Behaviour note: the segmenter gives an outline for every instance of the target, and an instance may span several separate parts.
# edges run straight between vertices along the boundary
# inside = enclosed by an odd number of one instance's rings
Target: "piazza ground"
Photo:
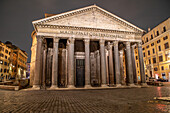
[[[110,113],[166,113],[170,112],[170,102],[166,101],[162,101],[154,100],[154,97],[170,97],[170,87],[168,86],[159,87],[153,86],[153,87],[146,88],[142,88],[120,89],[114,89],[92,90],[81,90],[59,91],[41,90],[35,91],[31,91],[27,90],[27,91],[22,90],[18,91],[14,91],[0,90],[0,112],[18,112],[16,113],[23,112],[21,113],[26,112],[32,113],[36,112],[59,113]]]

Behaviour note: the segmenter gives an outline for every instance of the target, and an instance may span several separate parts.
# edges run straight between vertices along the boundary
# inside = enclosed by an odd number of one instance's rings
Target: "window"
[[[138,64],[137,62],[137,66],[138,68]]]
[[[159,51],[161,51],[161,46],[158,46]]]
[[[148,50],[148,55],[150,55],[150,50]]]
[[[8,54],[8,50],[4,50],[6,51],[4,52]]]
[[[0,69],[0,72],[4,71],[2,70],[4,69]]]
[[[152,50],[154,55],[155,51],[154,48]]]
[[[157,43],[160,43],[160,40],[157,40]]]
[[[158,68],[156,67],[155,66],[154,71],[158,71]]]
[[[156,58],[157,57],[153,58],[153,63],[156,63]]]
[[[166,50],[167,49],[169,48],[169,46],[168,42],[164,44]]]
[[[163,37],[163,41],[164,40],[168,39],[168,36],[164,36],[166,37]]]
[[[4,51],[4,48],[0,46],[0,51]]]
[[[151,35],[151,41],[153,39],[153,35]]]
[[[154,43],[152,43],[151,46],[154,46]]]
[[[164,70],[164,66],[163,67],[162,65],[161,70]]]
[[[149,64],[151,64],[151,59],[149,59]]]
[[[0,57],[4,57],[4,54],[2,53],[0,53]]]
[[[143,53],[144,58],[145,57],[145,53]]]
[[[157,31],[157,36],[159,36],[159,31]]]
[[[4,65],[7,66],[7,62],[4,62]]]
[[[136,61],[138,58],[138,56],[136,56]]]
[[[163,32],[166,32],[166,27],[164,25],[163,30]]]
[[[146,47],[149,48],[149,45]]]
[[[4,73],[6,73],[6,69],[4,69]]]
[[[169,54],[165,54],[165,61],[166,61],[170,60],[170,59],[169,56],[168,58]]]
[[[5,59],[7,59],[7,56],[5,54]]]
[[[142,48],[142,50],[145,50],[145,48]]]
[[[146,39],[146,42],[148,42],[148,36]]]
[[[159,55],[159,61],[162,62],[163,60],[162,54],[160,57]]]

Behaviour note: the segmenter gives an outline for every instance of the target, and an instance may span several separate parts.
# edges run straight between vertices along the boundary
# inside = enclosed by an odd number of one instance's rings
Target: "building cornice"
[[[133,34],[142,36],[143,33],[135,32],[123,31],[115,30],[105,29],[93,28],[83,27],[69,26],[56,25],[42,24],[44,25],[40,24],[37,24],[34,26],[42,28],[58,29],[63,29],[78,30],[88,31],[99,32],[114,33],[118,33],[129,34]]]

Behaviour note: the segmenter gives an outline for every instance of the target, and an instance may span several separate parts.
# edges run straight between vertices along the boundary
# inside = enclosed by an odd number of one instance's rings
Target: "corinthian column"
[[[41,52],[42,48],[42,40],[43,40],[41,36],[37,36],[36,39],[37,37],[37,45],[36,54],[35,69],[34,81],[33,85],[33,89],[40,89],[40,75],[41,77],[40,72],[42,71],[41,68],[41,61],[42,53],[41,55],[42,51]]]
[[[123,50],[122,50],[119,52],[120,56],[120,72],[121,84],[124,85],[125,85],[124,77],[124,73],[123,62]]]
[[[42,88],[45,89],[46,89],[46,76],[47,68],[46,70],[47,58],[47,47],[45,39],[43,42],[44,42],[43,45],[44,45],[43,50],[43,71],[42,84],[43,85]]]
[[[133,75],[134,84],[137,84],[137,79],[136,68],[135,55],[135,51],[134,53],[135,47],[137,45],[132,45],[131,48],[132,61]]]
[[[90,49],[89,45],[90,41],[89,39],[85,39],[84,41],[85,45],[85,88],[91,87],[90,80]]]
[[[55,37],[53,39],[53,55],[52,70],[52,86],[49,88],[54,89],[58,88],[58,47],[59,43],[58,45],[59,41],[59,38]]]
[[[118,41],[115,41],[113,42],[114,46],[114,55],[115,67],[114,65],[115,69],[115,72],[116,76],[115,74],[116,80],[116,87],[120,87],[121,86],[120,82],[121,83],[120,79],[121,81],[120,72],[120,67],[119,56],[118,45]]]
[[[75,88],[75,87],[74,84],[75,86],[74,79],[74,43],[75,39],[73,38],[69,38],[68,54],[69,59],[68,57],[68,88]]]
[[[108,87],[106,84],[106,67],[105,54],[105,49],[104,44],[105,46],[105,40],[100,40],[100,47],[101,61],[101,72],[102,82],[101,86],[104,87]]]
[[[138,45],[138,49],[139,59],[140,70],[141,80],[141,85],[143,86],[147,86],[146,82],[145,73],[144,67],[143,54],[142,49],[142,45],[139,41]]]
[[[109,75],[110,81],[110,85],[114,85],[114,72],[113,67],[114,69],[113,64],[113,57],[112,44],[108,43],[108,47],[109,57]]]
[[[131,51],[130,42],[126,42],[126,58],[127,62],[126,60],[127,66],[126,65],[127,73],[126,71],[127,77],[127,82],[129,86],[134,86],[133,81],[133,73],[132,64],[132,60]]]

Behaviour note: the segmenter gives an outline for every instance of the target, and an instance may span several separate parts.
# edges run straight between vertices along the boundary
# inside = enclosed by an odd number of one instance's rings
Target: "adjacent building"
[[[149,28],[147,33],[142,37],[142,47],[144,60],[145,68],[145,75],[148,77],[157,78],[155,79],[161,78],[170,81],[170,18],[168,18],[168,19],[164,21],[151,30]],[[140,75],[139,71],[140,71],[138,67],[139,67],[139,64],[137,64],[137,68],[138,76]],[[138,58],[136,55],[136,62],[138,62]]]
[[[10,79],[11,77],[11,72],[9,71],[10,69],[10,64],[11,60],[10,59],[11,53],[11,49],[10,48],[6,46],[7,45],[1,42],[0,43],[0,81],[5,81]]]
[[[134,87],[138,84],[136,72],[132,71],[135,67],[135,48],[139,49],[138,50],[138,55],[140,70],[140,85],[146,85],[145,77],[145,73],[143,60],[142,45],[142,40],[141,40],[144,30],[143,30],[119,17],[95,5],[90,6],[67,12],[55,15],[47,14],[45,18],[39,20],[33,21],[34,30],[32,34],[31,60],[30,67],[30,82],[34,89],[39,89],[48,86],[52,89],[56,89],[59,87],[66,87],[71,88],[80,87],[84,87],[86,88],[99,86],[100,87],[106,87],[110,86],[121,87],[121,85],[128,85]]]
[[[11,43],[12,42],[7,41],[6,43],[5,41],[5,44],[1,42],[0,53],[0,65],[1,71],[0,69],[1,75],[1,81],[5,81],[13,79],[19,79],[26,78],[26,73],[27,65],[26,67],[27,59],[27,53]]]

